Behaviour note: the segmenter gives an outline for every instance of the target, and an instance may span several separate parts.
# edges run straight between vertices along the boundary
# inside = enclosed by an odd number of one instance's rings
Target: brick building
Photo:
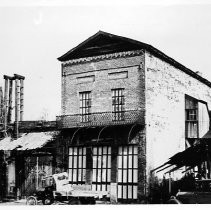
[[[164,174],[151,173],[153,169],[164,163],[173,155],[192,145],[195,140],[204,136],[209,131],[209,116],[208,111],[211,105],[211,83],[196,73],[187,68],[150,45],[140,42],[100,31],[57,59],[62,62],[62,115],[57,117],[57,122],[67,146],[67,166],[71,182],[77,184],[90,184],[94,190],[109,190],[112,200],[139,202],[146,196],[150,195],[150,186]],[[173,177],[181,176],[181,170],[173,173]]]

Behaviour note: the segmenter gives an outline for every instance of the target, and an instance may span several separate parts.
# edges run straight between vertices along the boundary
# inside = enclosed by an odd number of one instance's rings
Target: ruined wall
[[[185,94],[207,102],[209,110],[211,107],[211,90],[209,87],[198,80],[188,75],[182,71],[146,52],[145,61],[146,89],[146,128],[147,156],[147,173],[149,178],[150,170],[161,165],[168,160],[168,158],[176,153],[185,149]],[[162,177],[163,173],[161,172],[155,175]],[[179,176],[179,171],[172,175],[175,176]]]

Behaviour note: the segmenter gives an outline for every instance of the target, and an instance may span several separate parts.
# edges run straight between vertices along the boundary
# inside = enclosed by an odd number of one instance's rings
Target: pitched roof
[[[211,82],[201,76],[193,71],[184,66],[172,58],[168,56],[159,50],[148,44],[135,40],[101,31],[98,31],[97,33],[90,37],[80,44],[63,55],[58,58],[57,59],[62,62],[74,59],[89,57],[107,54],[113,53],[120,52],[144,49],[145,50],[151,53],[155,56],[165,61],[186,73],[191,76],[197,79],[203,83],[211,87]]]

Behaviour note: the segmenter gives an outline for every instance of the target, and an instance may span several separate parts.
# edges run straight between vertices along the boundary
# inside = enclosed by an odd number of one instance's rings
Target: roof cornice
[[[142,50],[135,50],[133,51],[128,51],[115,53],[107,54],[96,56],[82,58],[69,60],[69,61],[62,62],[62,66],[65,67],[72,65],[86,63],[90,62],[94,62],[106,59],[112,59],[125,57],[129,57],[141,55],[145,52]]]
[[[101,31],[98,31],[97,33],[90,37],[80,44],[66,53],[57,59],[62,62],[62,66],[67,66],[71,65],[78,64],[105,59],[109,59],[121,57],[132,56],[137,55],[135,54],[130,54],[134,52],[136,52],[134,53],[146,51],[161,59],[179,69],[196,79],[210,87],[211,87],[211,82],[208,80],[199,75],[195,72],[190,69],[189,69],[178,62],[172,58],[168,56],[161,51],[152,46],[142,42],[128,38],[116,35]],[[82,58],[72,59],[65,61],[65,59],[68,59],[68,56],[75,51],[79,49],[99,35],[103,35],[112,38],[119,39],[126,42],[133,44],[139,47],[140,49],[141,50],[128,51],[113,53],[96,56]]]

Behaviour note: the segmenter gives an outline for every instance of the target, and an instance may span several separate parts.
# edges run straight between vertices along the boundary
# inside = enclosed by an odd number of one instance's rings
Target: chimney
[[[15,78],[11,77],[9,79],[9,99],[8,114],[8,123],[11,123],[12,111],[12,99],[13,85],[13,79]]]
[[[6,75],[4,75],[5,84],[4,93],[4,127],[6,131],[7,129],[7,122],[8,108],[8,83],[9,77]]]
[[[15,137],[18,138],[19,132],[19,121],[22,121],[23,119],[23,80],[26,78],[22,76],[17,74],[14,74],[15,84]]]

